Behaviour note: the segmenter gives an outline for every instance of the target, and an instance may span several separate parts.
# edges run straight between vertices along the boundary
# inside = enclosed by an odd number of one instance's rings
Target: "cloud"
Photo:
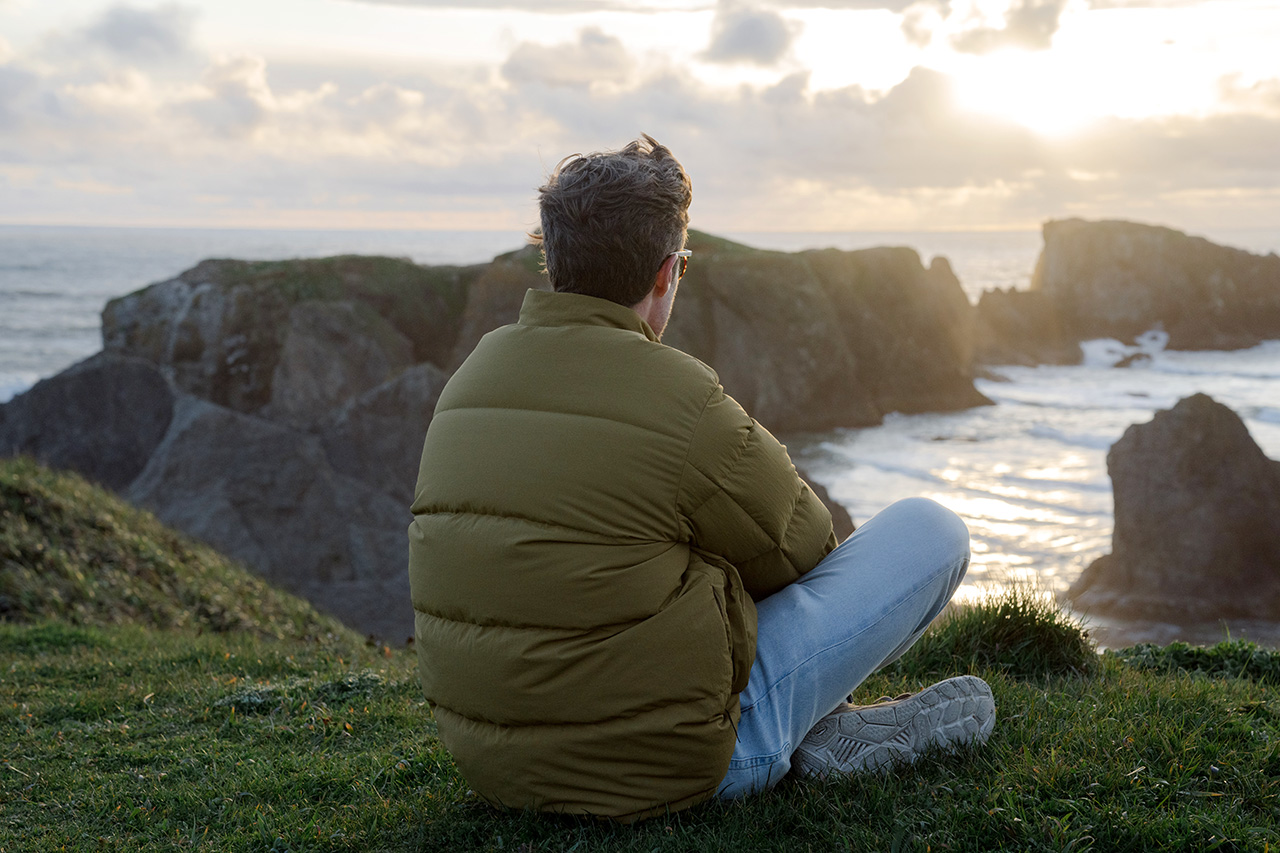
[[[1236,110],[1252,113],[1280,116],[1280,79],[1261,80],[1246,84],[1242,75],[1237,73],[1225,76],[1218,81],[1218,97],[1222,103]]]
[[[533,225],[533,189],[562,155],[618,147],[644,130],[669,145],[689,168],[695,185],[695,221],[701,227],[751,229],[931,228],[1027,225],[1053,215],[1126,216],[1195,224],[1212,215],[1220,226],[1280,220],[1280,79],[1225,78],[1220,85],[1230,114],[1152,121],[1108,120],[1065,142],[1046,140],[1011,122],[968,114],[955,105],[949,76],[920,67],[885,93],[855,87],[814,92],[803,71],[766,86],[713,87],[679,65],[641,65],[608,33],[591,28],[558,45],[521,44],[501,69],[406,71],[399,64],[368,63],[348,73],[327,63],[289,67],[249,55],[207,59],[199,69],[66,67],[17,61],[0,69],[0,218],[26,221],[75,216],[83,221],[314,224],[321,214],[328,225],[433,222],[436,226],[525,228]]]
[[[684,0],[596,0],[355,0],[376,5],[389,5],[441,9],[522,11],[541,14],[565,14],[607,11],[655,12],[690,8],[690,3]]]
[[[604,11],[625,11],[639,13],[649,13],[678,10],[697,11],[714,6],[712,0],[590,0],[354,0],[372,4],[444,9],[487,9],[534,12],[550,14]],[[855,10],[882,9],[899,12],[920,0],[769,0],[769,5],[776,8]],[[950,0],[925,0],[944,7]]]
[[[1045,50],[1049,48],[1068,0],[1015,0],[1004,14],[1004,26],[998,28],[981,26],[960,32],[952,38],[952,44],[958,51],[983,55],[1009,46],[1032,50]]]
[[[191,36],[197,13],[193,8],[171,3],[162,6],[146,9],[125,5],[116,5],[107,9],[97,21],[86,28],[82,34],[85,42],[127,61],[147,63],[165,61],[183,57],[192,49]]]
[[[1090,9],[1137,8],[1182,8],[1192,6],[1203,5],[1207,0],[1087,0]]]
[[[596,83],[622,83],[632,71],[632,61],[621,41],[597,28],[589,27],[579,33],[577,42],[548,46],[526,42],[519,45],[512,53],[502,67],[501,72],[506,79],[513,81],[535,81],[554,86],[586,87]]]
[[[234,137],[251,133],[262,125],[270,114],[277,109],[276,99],[267,81],[265,61],[258,57],[242,56],[221,59],[204,72],[199,94],[177,109],[196,119],[202,126],[218,135]]]
[[[15,132],[23,121],[24,116],[33,106],[31,96],[40,90],[40,82],[37,76],[20,69],[0,67],[0,129]]]
[[[919,47],[927,47],[932,40],[933,33],[944,21],[943,13],[945,9],[939,8],[940,4],[931,2],[914,2],[903,11],[901,30],[909,43]]]
[[[721,0],[712,23],[711,42],[701,57],[707,61],[717,63],[746,63],[764,66],[774,65],[784,57],[798,33],[798,27],[775,11],[744,5],[732,0]]]
[[[902,12],[910,7],[922,3],[945,8],[951,0],[774,0],[771,4],[776,7],[787,7],[801,9],[864,10],[886,10],[894,12]]]

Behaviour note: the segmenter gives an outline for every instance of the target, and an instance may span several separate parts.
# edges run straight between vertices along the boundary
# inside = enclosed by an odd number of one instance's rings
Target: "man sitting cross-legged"
[[[995,720],[988,685],[965,675],[894,702],[860,708],[841,704],[852,688],[910,646],[947,603],[969,565],[969,535],[961,519],[932,501],[916,498],[891,505],[837,547],[828,512],[796,473],[784,447],[724,392],[710,367],[659,342],[690,255],[684,248],[692,186],[669,150],[646,136],[618,151],[567,158],[540,190],[541,240],[553,292],[528,291],[517,323],[488,333],[446,385],[426,437],[410,527],[410,572],[421,680],[443,740],[473,790],[493,804],[630,820],[686,807],[714,796],[733,797],[768,789],[791,770],[814,776],[846,773],[912,758],[928,747],[986,739]]]

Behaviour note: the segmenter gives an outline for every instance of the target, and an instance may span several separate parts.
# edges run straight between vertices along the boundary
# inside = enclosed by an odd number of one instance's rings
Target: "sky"
[[[712,231],[959,230],[1034,228],[1050,217],[1123,218],[1193,229],[1280,228],[1280,0],[300,0],[0,0],[0,223],[231,227],[525,230],[536,225],[535,189],[564,155],[620,147],[644,131],[671,147],[694,182],[693,226]]]

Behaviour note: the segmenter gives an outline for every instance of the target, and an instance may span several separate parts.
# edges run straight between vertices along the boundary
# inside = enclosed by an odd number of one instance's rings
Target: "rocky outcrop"
[[[207,261],[181,275],[108,303],[103,315],[104,352],[0,406],[0,453],[28,453],[48,464],[80,470],[155,512],[162,520],[211,544],[366,632],[397,639],[413,633],[406,574],[408,514],[424,435],[448,375],[489,330],[514,321],[528,287],[547,287],[536,250],[526,248],[473,267],[422,267],[397,259],[348,257],[276,262]],[[886,412],[960,408],[989,402],[974,389],[971,378],[972,316],[960,286],[944,260],[925,269],[912,249],[783,253],[759,251],[694,232],[690,238],[696,261],[683,283],[667,340],[717,367],[726,388],[773,431],[793,431],[877,423]],[[853,523],[827,496],[843,538]]]
[[[1280,620],[1280,464],[1265,457],[1236,413],[1200,393],[1179,402],[1172,410],[1158,412],[1150,423],[1130,426],[1106,457],[1115,495],[1115,524],[1111,554],[1099,558],[1083,572],[1068,594],[1076,609],[1105,617],[1194,622],[1230,618]]]
[[[789,432],[878,424],[886,413],[952,410],[990,403],[972,383],[973,314],[961,287],[944,258],[926,269],[913,249],[824,250],[791,254],[759,250],[694,231],[688,241],[695,258],[682,282],[663,342],[692,354],[715,368],[727,392],[773,432]],[[454,352],[443,368],[455,369],[485,333],[515,320],[526,289],[547,286],[536,249],[528,247],[498,258],[471,281]]]
[[[179,397],[171,427],[141,473],[123,493],[133,501],[153,509],[161,520],[216,545],[222,552],[259,568],[265,576],[289,586],[299,579],[336,580],[357,577],[363,568],[357,554],[348,552],[347,543],[354,535],[349,528],[377,526],[380,515],[408,522],[406,507],[394,502],[381,503],[364,484],[332,472],[319,439],[260,418],[245,415],[185,394]]]
[[[423,267],[401,259],[347,256],[325,259],[270,262],[208,260],[174,278],[109,302],[103,312],[104,351],[144,358],[160,367],[180,390],[240,412],[259,413],[273,404],[289,420],[314,411],[319,396],[336,405],[369,389],[372,376],[361,375],[363,358],[373,352],[391,373],[404,363],[404,342],[409,346],[409,361],[447,362],[456,340],[467,287],[483,267]],[[331,343],[335,348],[327,353],[341,387],[318,391],[330,367],[305,366],[299,360]],[[274,399],[276,378],[297,381]],[[346,313],[353,323],[342,325],[339,314]],[[311,320],[319,320],[325,328],[312,328]]]
[[[927,270],[911,248],[871,248],[859,251],[766,252],[695,233],[689,239],[695,257],[681,286],[664,341],[714,366],[726,391],[774,433],[878,424],[888,412],[946,411],[991,403],[974,389],[972,372],[973,317],[959,283],[943,259]]]
[[[783,432],[876,424],[888,413],[951,410],[990,403],[972,387],[972,315],[962,289],[944,259],[926,271],[914,249],[890,248],[855,251],[822,250],[790,254],[762,251],[695,233],[689,243],[695,259],[682,283],[664,340],[715,367],[727,392],[770,429]]]
[[[1280,338],[1280,258],[1273,253],[1264,257],[1224,246],[1168,228],[1120,221],[1088,221],[1072,219],[1046,222],[1043,228],[1044,246],[1032,280],[1032,290],[1041,292],[1063,324],[1067,337],[1074,341],[1111,337],[1130,344],[1139,334],[1158,326],[1168,332],[1170,349],[1235,349],[1253,346],[1263,340]]]
[[[318,430],[329,463],[336,472],[358,479],[393,496],[406,507],[412,502],[424,438],[440,394],[448,377],[443,371],[431,364],[421,364],[408,369],[395,379],[353,400],[321,421]]]
[[[121,491],[139,475],[168,430],[173,413],[174,392],[154,364],[144,359],[101,353],[43,381],[0,407],[0,456],[29,455],[54,468],[71,469],[111,489]]]
[[[338,406],[390,380],[413,363],[412,343],[387,321],[363,304],[347,301],[324,301],[310,300],[294,305],[290,310],[276,366],[272,376],[270,401],[260,411],[267,417],[302,426],[314,423]]]
[[[1079,364],[1083,359],[1083,352],[1078,340],[1065,328],[1060,314],[1043,291],[1018,291],[1011,288],[1006,290],[989,290],[981,295],[975,311],[975,361],[981,364],[1000,365]]]
[[[751,250],[728,241],[690,240],[695,257],[680,287],[663,342],[691,354],[715,368],[727,392],[770,429],[777,432],[877,423],[883,415],[875,399],[858,375],[856,358],[837,318],[836,307],[817,275],[802,256]]]
[[[926,271],[915,249],[901,247],[842,252],[833,249],[804,253],[835,307],[847,345],[855,356],[858,381],[869,390],[880,414],[957,410],[991,403],[973,388],[973,317],[969,301],[945,258],[935,258]]]
[[[412,634],[412,612],[408,602],[406,529],[422,440],[446,375],[430,364],[415,366],[330,413],[312,431],[237,412],[175,389],[153,364],[143,359],[103,353],[41,383],[0,408],[0,454],[28,454],[53,467],[75,469],[152,511],[163,521],[250,565],[268,580],[302,596],[364,632],[399,641]]]
[[[541,270],[541,253],[535,247],[527,246],[519,250],[498,256],[477,275],[468,288],[454,347],[447,360],[436,363],[451,373],[466,359],[483,335],[499,327],[516,322],[526,291],[532,288],[550,290],[549,282]]]

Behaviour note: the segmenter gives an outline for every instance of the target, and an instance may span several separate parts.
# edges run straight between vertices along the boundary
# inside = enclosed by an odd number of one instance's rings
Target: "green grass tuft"
[[[889,668],[890,673],[920,679],[994,670],[1016,680],[1093,674],[1098,666],[1098,654],[1085,629],[1047,598],[1027,588],[1014,587],[996,596],[971,605],[961,605],[947,611],[903,657]]]
[[[75,475],[50,471],[27,458],[0,460],[0,622],[61,622],[66,628],[141,623],[168,629],[250,632],[264,636],[304,638],[348,632],[338,621],[317,612],[309,603],[279,590],[211,548],[167,528],[149,514]],[[48,639],[60,630],[47,623],[40,629]]]
[[[1261,648],[1252,642],[1241,640],[1227,640],[1210,647],[1192,646],[1184,642],[1175,642],[1163,648],[1149,643],[1106,653],[1132,667],[1171,675],[1178,671],[1214,677],[1225,677],[1247,679],[1270,685],[1280,684],[1280,652]]]

